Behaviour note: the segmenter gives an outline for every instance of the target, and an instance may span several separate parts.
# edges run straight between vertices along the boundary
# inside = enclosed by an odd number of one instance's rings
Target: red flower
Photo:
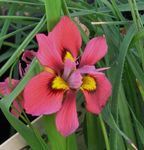
[[[4,82],[0,82],[0,94],[4,96],[9,95],[14,88],[16,87],[19,82],[19,80],[11,79],[11,81],[8,77]],[[14,100],[12,106],[11,112],[14,116],[18,118],[21,113],[22,109],[21,107],[23,107],[23,98],[21,97],[21,93],[19,96],[19,99]]]
[[[86,106],[87,110],[93,113],[98,114],[101,112],[102,108],[106,103],[108,99],[111,94],[111,84],[102,72],[99,72],[104,69],[96,69],[94,64],[102,58],[106,54],[107,50],[107,46],[106,41],[104,36],[95,38],[89,41],[81,57],[80,64],[77,60],[78,53],[82,43],[81,36],[77,27],[69,18],[65,16],[60,21],[51,32],[47,36],[43,34],[39,34],[36,36],[37,38],[39,49],[37,54],[37,58],[44,67],[44,71],[39,74],[31,79],[25,88],[24,93],[24,97],[25,101],[24,103],[24,107],[27,113],[34,115],[46,115],[56,113],[56,125],[58,129],[62,135],[67,136],[72,133],[77,129],[79,124],[76,109],[76,94],[79,89],[84,93],[86,101]]]
[[[34,57],[35,57],[36,54],[37,53],[32,50],[31,51],[27,50],[25,51],[24,52],[22,56],[22,61],[25,63],[26,67],[24,68],[23,69],[22,64],[23,63],[19,62],[19,72],[21,77],[23,77],[28,70],[31,62]]]

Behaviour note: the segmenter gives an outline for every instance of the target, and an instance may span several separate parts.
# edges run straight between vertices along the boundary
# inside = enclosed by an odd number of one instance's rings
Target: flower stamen
[[[56,76],[52,82],[52,87],[51,85],[52,89],[59,90],[68,90],[69,88],[68,84],[59,76]]]
[[[66,52],[64,57],[64,61],[66,61],[68,59],[74,62],[75,61],[71,53],[67,51]]]
[[[96,82],[94,78],[88,75],[84,75],[86,76],[83,76],[82,80],[82,84],[80,88],[82,90],[86,90],[91,91],[96,90]]]

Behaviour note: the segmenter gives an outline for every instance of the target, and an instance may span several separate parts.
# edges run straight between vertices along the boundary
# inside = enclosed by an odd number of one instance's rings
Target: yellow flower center
[[[68,84],[59,76],[56,76],[52,82],[52,88],[56,90],[68,90],[69,88]]]
[[[80,88],[82,89],[80,90],[86,90],[91,91],[96,90],[96,82],[94,78],[88,75],[84,75],[86,76],[83,76],[82,80],[82,84]]]
[[[64,57],[64,61],[66,61],[68,59],[74,62],[74,59],[71,53],[67,51],[66,52]]]

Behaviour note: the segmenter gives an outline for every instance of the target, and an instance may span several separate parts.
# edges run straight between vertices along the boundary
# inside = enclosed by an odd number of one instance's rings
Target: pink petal
[[[7,77],[5,81],[7,85],[10,89],[11,90],[12,90],[18,85],[19,81],[20,80],[11,79],[11,80],[8,78]],[[10,82],[11,82],[11,83],[10,84]]]
[[[14,108],[11,109],[11,113],[17,118],[19,117],[19,113],[20,109],[17,101],[15,100],[12,105]],[[15,111],[15,109],[16,109],[16,110]]]
[[[95,66],[86,65],[78,69],[81,74],[85,74],[94,73],[96,72],[96,70]]]
[[[99,68],[95,70],[98,72],[104,71],[110,69],[110,67],[102,67],[104,68]]]
[[[22,56],[22,59],[25,63],[26,65],[25,69],[23,66],[22,68],[22,64],[23,63],[19,62],[19,69],[20,77],[23,77],[28,70],[31,62],[36,55],[36,51],[35,53],[32,49],[31,51],[28,50],[24,51],[24,52]]]
[[[22,56],[22,59],[25,63],[30,64],[33,58],[34,58],[36,54],[37,53],[32,50],[31,51],[27,50],[25,51],[24,52]]]
[[[22,64],[19,60],[19,65],[18,63],[19,67],[19,71],[20,77],[23,77],[25,73],[25,69],[23,69]]]
[[[0,94],[2,94],[4,96],[9,94],[10,92],[10,90],[8,86],[7,87],[7,83],[3,82],[0,82]]]
[[[10,81],[9,78],[6,78],[4,82],[0,82],[0,93],[5,96],[7,95],[9,95],[13,88],[14,89],[17,85],[19,81],[19,80],[11,79]],[[12,85],[10,86],[10,85]],[[11,87],[11,86],[13,86]],[[10,83],[11,82],[11,83]]]
[[[11,110],[11,112],[14,116],[18,118],[21,113],[22,113],[23,105],[24,100],[22,99],[20,100],[14,100],[12,106],[13,106]]]
[[[92,66],[89,65],[86,65],[78,69],[81,74],[94,74],[98,72],[104,71],[109,69],[110,67],[99,68],[97,69],[96,70],[95,66],[90,65]]]
[[[56,125],[58,130],[63,136],[67,136],[74,132],[77,129],[79,125],[78,118],[76,110],[76,97],[74,92],[72,91],[68,91],[68,92],[65,99],[61,109],[60,110],[57,114],[56,119]]]
[[[18,100],[18,98],[15,100],[14,100],[12,105],[21,113],[21,111],[23,107],[23,103],[24,101],[22,95],[23,92],[21,92],[18,97],[20,98]],[[9,81],[10,82],[8,78],[5,80],[5,82],[9,88],[9,90],[10,92],[15,89],[16,85],[17,86],[19,82],[19,80],[11,79],[11,86],[13,87],[10,87],[9,83],[10,85]],[[20,107],[18,106],[19,105],[15,103],[19,103],[21,106],[21,110]],[[11,111],[13,114],[13,109]],[[9,94],[10,94],[10,93],[9,92]],[[17,101],[19,102],[16,102]]]
[[[102,37],[98,37],[94,38],[87,43],[89,44],[87,44],[83,54],[81,58],[80,67],[84,66],[85,65],[94,65],[94,64],[105,56],[107,52],[107,45],[106,40],[104,36],[100,36]]]
[[[102,111],[102,109],[105,105],[108,99],[112,93],[112,89],[111,84],[104,74],[102,73],[98,73],[94,75],[94,77],[96,80],[97,86],[96,91],[88,92],[90,91],[83,90],[84,95],[86,100],[86,106],[87,110],[93,113],[98,114]]]
[[[70,51],[74,58],[76,58],[78,54],[78,52],[81,46],[82,41],[80,33],[76,25],[75,24],[69,17],[65,16],[63,17],[62,17],[60,21],[55,27],[49,35],[49,36],[53,36],[54,39],[57,45],[57,48],[61,54],[62,57],[64,50],[66,50]]]
[[[64,71],[62,76],[64,80],[65,79],[66,80],[69,76],[76,68],[76,63],[71,61],[67,59],[64,63]]]
[[[82,83],[82,77],[79,71],[77,70],[78,71],[74,71],[71,75],[68,80],[68,83],[71,89],[79,89]]]
[[[11,79],[11,82],[8,77],[4,82],[0,82],[0,93],[5,96],[10,94],[12,90],[16,87],[19,82],[19,80]],[[18,118],[20,113],[21,113],[23,106],[23,99],[19,100],[18,98],[18,100],[14,100],[12,106],[16,109],[13,109],[12,107],[11,112],[14,116]],[[17,101],[19,101],[19,103],[20,103],[22,108],[20,108]],[[15,111],[17,110],[19,113],[19,114]],[[10,87],[10,84],[11,84],[12,87]],[[11,83],[9,83],[10,81]]]
[[[54,41],[45,35],[43,34],[37,34],[36,37],[38,42],[39,48],[37,53],[37,57],[41,64],[45,66],[49,67],[55,70],[60,70],[62,67],[63,63],[60,55],[56,49],[54,43]]]
[[[24,77],[22,76],[26,75],[24,74],[28,72],[30,65],[31,64],[26,64],[26,66],[27,67],[23,68],[21,62],[19,62],[19,71],[20,77]]]
[[[55,92],[57,91],[52,91],[52,89],[50,87],[51,82],[54,77],[54,75],[50,73],[46,72],[43,72],[38,75],[32,78],[28,83],[24,90],[24,107],[27,113],[38,116],[40,115],[47,114],[51,114],[56,112],[61,108],[61,104],[63,99],[63,91]]]

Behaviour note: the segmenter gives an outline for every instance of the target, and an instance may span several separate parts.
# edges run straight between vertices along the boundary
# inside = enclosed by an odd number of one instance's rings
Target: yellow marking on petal
[[[50,73],[55,74],[55,71],[52,69],[48,67],[44,67],[44,70]]]
[[[91,91],[96,90],[96,82],[94,78],[88,75],[84,75],[86,76],[83,76],[82,80],[82,84],[80,88],[82,89],[80,90],[86,90]]]
[[[59,76],[56,76],[52,82],[52,88],[56,90],[68,90],[69,88],[68,84]]]
[[[75,61],[74,58],[70,52],[66,51],[64,58],[64,62],[65,61],[68,59],[72,61]]]

